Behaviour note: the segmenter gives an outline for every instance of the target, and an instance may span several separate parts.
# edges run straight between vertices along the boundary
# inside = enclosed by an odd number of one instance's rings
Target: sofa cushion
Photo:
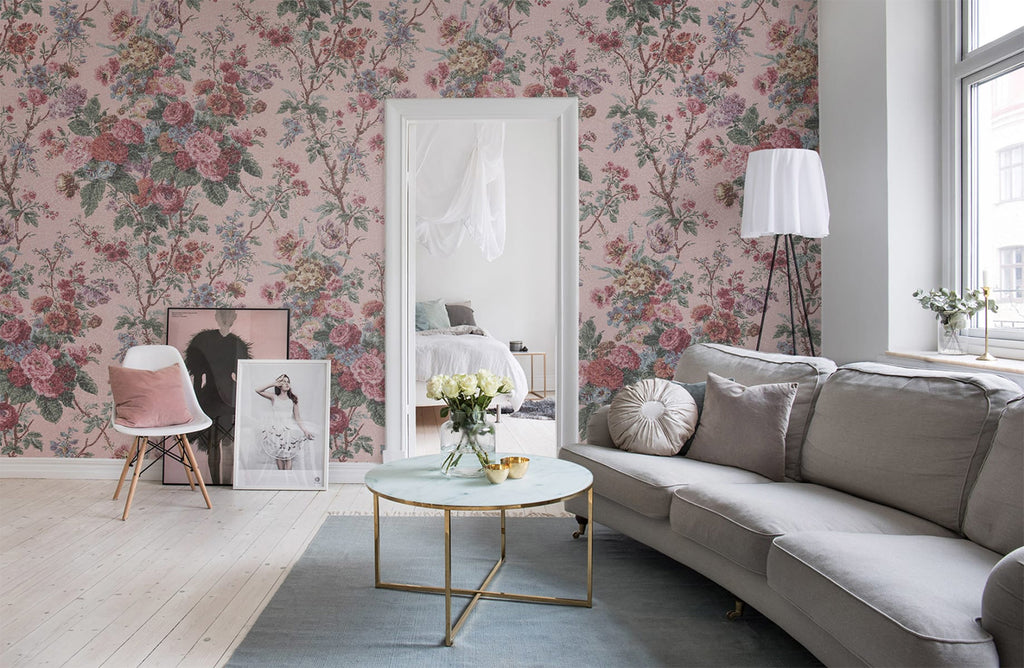
[[[615,447],[608,429],[608,417],[611,406],[606,404],[600,407],[592,414],[588,420],[586,434],[586,443],[608,447]]]
[[[677,454],[696,428],[698,416],[697,406],[693,397],[681,385],[659,378],[642,380],[622,388],[616,394],[611,403],[608,418],[609,433],[615,446],[623,450],[644,454],[668,456]]]
[[[702,420],[687,456],[702,461],[738,467],[758,473],[774,481],[782,481],[785,473],[785,436],[797,387],[797,383],[774,383],[747,387],[709,372]]]
[[[740,469],[701,462],[681,457],[665,457],[624,452],[613,447],[589,444],[571,444],[559,449],[559,458],[577,463],[590,470],[594,477],[594,489],[596,493],[645,516],[656,519],[667,519],[673,490],[684,485],[707,480],[735,483],[765,483],[769,481],[762,476]]]
[[[786,355],[747,350],[719,344],[702,343],[689,346],[681,356],[673,378],[679,382],[690,383],[704,381],[709,371],[748,386],[768,383],[797,382],[799,387],[794,401],[786,436],[786,477],[795,480],[800,480],[800,453],[814,401],[824,381],[836,368],[836,363],[824,358]]]
[[[763,485],[696,484],[674,489],[669,521],[673,530],[753,572],[764,575],[769,548],[775,537],[797,531],[838,531],[893,534],[918,534],[954,537],[953,533],[933,523],[902,511],[868,501],[819,485],[786,482]]]
[[[697,422],[698,424],[703,411],[703,407],[706,394],[706,382],[694,383],[685,383],[677,381],[671,381],[688,392],[694,400],[697,410]],[[686,455],[693,442],[696,431],[696,428],[693,434],[686,440],[679,454]]]
[[[954,530],[959,530],[967,496],[991,442],[1000,413],[1008,401],[1020,395],[1020,386],[994,375],[928,371],[870,363],[858,363],[841,367],[827,380],[817,400],[804,445],[801,468],[804,479],[914,513]]]
[[[1024,544],[1024,461],[1024,399],[1017,399],[1007,405],[999,421],[995,438],[969,497],[964,522],[964,534],[972,540],[1001,554],[1005,554]]]
[[[996,564],[989,575],[982,596],[982,626],[993,635],[1000,659],[1000,664],[1004,666],[1024,666],[1024,546],[1008,554]]]
[[[964,539],[912,535],[902,536],[833,532],[792,533],[775,540],[768,557],[768,585],[803,611],[835,639],[870,665],[914,666],[997,665],[996,649],[991,637],[976,620],[982,613],[980,594],[998,555]]]

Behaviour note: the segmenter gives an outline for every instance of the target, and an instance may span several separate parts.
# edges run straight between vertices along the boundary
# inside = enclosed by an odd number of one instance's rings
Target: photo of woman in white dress
[[[237,439],[233,486],[237,489],[269,489],[326,490],[330,448],[329,415],[330,403],[330,360],[246,360],[238,360],[236,415]]]
[[[257,394],[271,402],[271,414],[261,427],[258,434],[259,445],[264,452],[274,459],[279,470],[291,470],[294,460],[300,455],[303,445],[315,438],[311,429],[301,421],[298,397],[292,391],[291,380],[287,374],[280,374],[272,384],[256,389]]]

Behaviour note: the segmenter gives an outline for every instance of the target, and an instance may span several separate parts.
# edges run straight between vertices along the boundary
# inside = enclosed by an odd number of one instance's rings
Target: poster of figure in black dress
[[[288,309],[257,309],[169,308],[168,312],[167,341],[181,351],[200,405],[214,423],[210,428],[191,436],[201,473],[207,484],[232,485],[235,433],[235,403],[238,360],[251,359],[279,359],[288,357],[289,313]],[[164,483],[187,484],[183,467],[177,462],[165,459],[163,478]]]

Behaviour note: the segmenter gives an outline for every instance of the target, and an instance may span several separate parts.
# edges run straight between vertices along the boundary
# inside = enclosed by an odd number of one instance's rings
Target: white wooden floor
[[[128,522],[120,521],[125,491],[118,502],[111,499],[116,480],[0,479],[0,667],[22,666],[192,666],[206,668],[224,664],[328,514],[372,514],[372,496],[362,484],[331,485],[327,492],[237,491],[224,487],[209,487],[213,509],[206,509],[201,496],[184,486],[165,486],[155,482],[140,481]],[[554,456],[554,421],[503,419],[498,438],[499,451]],[[384,514],[426,514],[438,512],[381,501]],[[561,505],[522,514],[564,514]],[[431,449],[425,442],[419,453]]]

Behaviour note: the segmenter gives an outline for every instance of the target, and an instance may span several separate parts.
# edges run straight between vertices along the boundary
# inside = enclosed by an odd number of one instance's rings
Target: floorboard
[[[246,491],[209,486],[213,509],[207,509],[199,492],[150,480],[140,481],[128,522],[120,520],[126,489],[118,502],[111,499],[116,482],[107,480],[0,479],[0,666],[124,667],[128,666],[209,668],[224,664],[329,514],[372,514],[372,494],[361,484],[333,484],[326,492]],[[515,419],[503,416],[498,429],[498,447],[501,452],[554,456],[555,421]],[[437,427],[442,421],[435,412],[418,421],[417,453],[438,452]],[[386,515],[433,514],[440,512],[381,501],[381,513]],[[565,514],[559,505],[520,514]]]

